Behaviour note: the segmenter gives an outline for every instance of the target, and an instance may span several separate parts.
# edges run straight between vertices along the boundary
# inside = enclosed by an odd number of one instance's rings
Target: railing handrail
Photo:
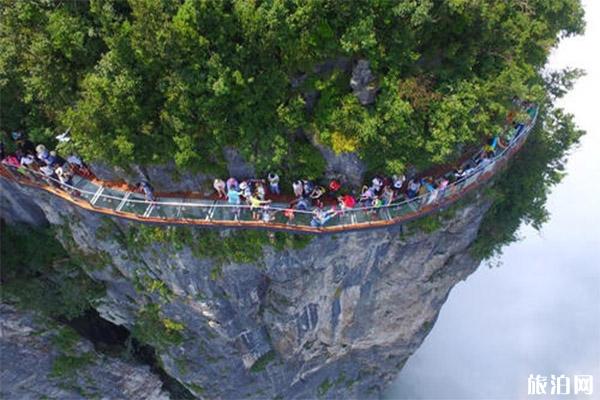
[[[286,211],[291,211],[295,214],[312,215],[316,209],[306,210],[300,210],[289,207],[281,207],[276,205],[260,206],[254,206],[247,204],[218,203],[219,200],[214,200],[208,204],[193,202],[163,201],[131,198],[132,191],[121,191],[122,197],[106,194],[99,192],[99,188],[107,189],[107,187],[94,182],[90,182],[98,187],[98,191],[85,190],[69,184],[61,182],[60,180],[31,169],[27,169],[28,172],[38,176],[47,181],[52,181],[65,189],[92,196],[96,199],[95,204],[100,198],[122,202],[137,204],[144,204],[148,206],[194,208],[200,208],[213,209],[217,208],[241,210],[256,210],[261,211],[268,210],[274,213]],[[443,202],[434,200],[427,202],[432,193],[445,193],[451,191],[469,180],[479,176],[485,170],[493,170],[497,162],[510,156],[509,152],[517,147],[528,136],[538,117],[539,107],[535,106],[535,113],[531,119],[516,136],[511,138],[507,145],[485,165],[476,165],[468,176],[464,176],[449,184],[444,189],[436,189],[432,192],[427,192],[412,198],[393,201],[388,204],[377,206],[367,206],[342,209],[336,208],[340,214],[348,214],[397,208],[410,204],[419,204],[419,208],[430,203],[438,203],[440,208]],[[148,216],[134,213],[132,214],[144,218]],[[117,191],[117,189],[108,187],[109,190]],[[106,209],[122,213],[123,211]],[[416,209],[414,213],[418,214],[420,210]],[[95,209],[94,203],[90,203]]]

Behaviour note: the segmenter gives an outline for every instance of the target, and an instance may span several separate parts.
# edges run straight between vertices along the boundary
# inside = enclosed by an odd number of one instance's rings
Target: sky
[[[505,248],[498,267],[483,265],[472,275],[453,289],[433,329],[423,344],[409,360],[384,397],[390,399],[533,399],[538,397],[526,395],[528,374],[552,375],[594,375],[594,395],[577,397],[600,399],[600,260],[600,191],[597,184],[600,173],[600,112],[598,97],[600,90],[600,0],[584,0],[587,25],[584,36],[565,39],[552,53],[548,68],[578,67],[586,70],[587,75],[579,80],[572,91],[557,104],[574,114],[576,123],[587,132],[578,148],[569,155],[566,179],[553,189],[547,204],[551,217],[539,233],[527,225],[520,229],[521,240]]]

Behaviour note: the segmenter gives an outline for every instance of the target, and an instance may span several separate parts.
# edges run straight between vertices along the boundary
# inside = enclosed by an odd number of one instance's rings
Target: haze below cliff
[[[600,161],[597,150],[600,146],[600,121],[595,100],[600,83],[600,60],[589,55],[600,39],[600,3],[587,0],[584,4],[588,26],[585,36],[566,39],[552,55],[549,66],[555,68],[570,66],[584,68],[587,73],[558,104],[575,115],[577,123],[588,132],[570,158],[566,171],[568,175],[552,192],[548,200],[551,219],[539,233],[529,226],[523,226],[519,235],[524,239],[506,247],[500,261],[502,267],[493,269],[481,268],[453,290],[433,330],[385,394],[387,398],[433,399],[438,398],[519,398],[527,394],[527,378],[529,374],[590,374],[600,379],[600,271],[597,260],[597,250],[600,246],[600,212],[597,207],[598,189],[594,183],[600,175]]]

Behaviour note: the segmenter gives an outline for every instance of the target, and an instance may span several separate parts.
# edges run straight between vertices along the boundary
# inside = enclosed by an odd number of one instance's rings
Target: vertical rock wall
[[[38,190],[8,187],[9,192],[18,192],[40,209],[51,224],[63,226],[64,235],[60,238],[68,248],[103,262],[87,271],[93,278],[104,282],[108,292],[98,310],[104,318],[133,330],[151,304],[156,305],[160,318],[182,326],[180,341],[163,343],[157,350],[165,371],[201,398],[307,398],[322,397],[361,398],[377,396],[388,381],[394,378],[409,357],[419,346],[435,322],[441,307],[453,286],[475,270],[479,263],[470,257],[468,248],[475,238],[482,218],[490,203],[481,198],[445,217],[441,229],[429,234],[402,227],[314,238],[304,249],[279,249],[266,245],[256,263],[220,262],[194,251],[194,242],[202,240],[205,231],[189,229],[192,240],[185,243],[156,242],[139,246],[125,240],[136,226],[122,220],[116,220],[81,210]],[[232,234],[227,231],[221,231],[223,238]]]

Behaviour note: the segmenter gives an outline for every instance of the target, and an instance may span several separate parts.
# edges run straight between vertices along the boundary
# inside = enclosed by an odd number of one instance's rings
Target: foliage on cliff
[[[566,157],[571,149],[576,145],[584,132],[577,128],[573,120],[573,116],[560,109],[553,108],[548,104],[549,109],[541,115],[541,121],[531,134],[525,147],[498,180],[488,193],[494,200],[491,208],[485,216],[473,248],[474,255],[480,258],[489,258],[499,254],[503,246],[518,239],[518,230],[522,223],[529,224],[538,230],[548,220],[549,215],[545,205],[550,189],[561,181],[564,176]]]
[[[499,129],[512,95],[539,100],[544,94],[538,72],[552,46],[563,36],[583,31],[583,13],[579,0],[440,1],[384,0],[356,1],[267,1],[231,0],[227,1],[159,0],[22,1],[0,0],[1,19],[0,30],[0,130],[24,129],[34,140],[50,142],[54,134],[71,126],[72,145],[86,158],[104,160],[114,164],[175,162],[180,167],[212,170],[224,167],[223,146],[236,145],[260,172],[277,167],[286,175],[316,174],[308,168],[323,164],[311,159],[318,154],[306,136],[311,136],[339,150],[357,150],[373,170],[398,171],[411,162],[419,167],[454,156],[459,144],[469,144]],[[348,70],[317,71],[314,66],[341,57],[369,59],[379,91],[375,105],[362,106],[350,90]],[[306,108],[306,93],[317,91],[319,99],[311,109]]]
[[[80,316],[89,309],[94,301],[104,294],[104,287],[84,273],[80,265],[70,257],[62,246],[54,237],[54,233],[49,229],[10,226],[0,219],[0,280],[2,284],[2,301],[16,304],[26,309],[35,309],[53,318],[62,317],[70,319]]]

